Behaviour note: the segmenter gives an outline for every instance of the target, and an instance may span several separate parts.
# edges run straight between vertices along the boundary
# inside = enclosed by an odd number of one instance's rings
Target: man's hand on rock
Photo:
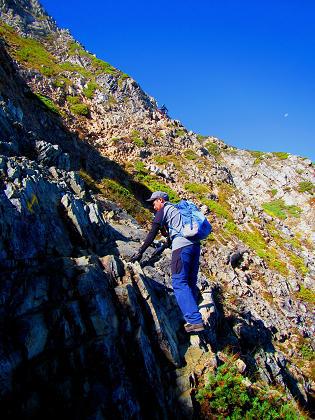
[[[138,252],[131,257],[130,260],[131,263],[134,263],[141,260],[142,256],[142,252],[138,251],[140,252]]]

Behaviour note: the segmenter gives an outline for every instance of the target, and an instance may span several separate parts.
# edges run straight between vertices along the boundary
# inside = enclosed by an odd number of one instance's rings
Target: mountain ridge
[[[311,239],[314,222],[314,191],[312,162],[292,155],[244,151],[238,150],[211,136],[204,137],[187,130],[181,123],[161,113],[154,99],[145,94],[133,79],[87,52],[66,30],[59,30],[36,1],[0,1],[1,17],[9,26],[1,25],[0,30],[7,52],[3,51],[0,122],[3,138],[1,142],[3,197],[18,209],[37,220],[33,210],[46,200],[52,204],[42,208],[40,214],[50,213],[60,235],[59,239],[53,235],[47,219],[46,233],[35,229],[29,240],[30,256],[23,248],[16,255],[8,226],[2,246],[2,265],[21,260],[26,267],[28,258],[42,258],[43,250],[51,260],[55,252],[61,258],[68,258],[68,265],[59,270],[71,279],[71,264],[102,275],[95,261],[99,257],[105,267],[107,287],[112,295],[111,282],[115,284],[115,305],[128,305],[141,316],[135,304],[143,305],[135,288],[127,300],[126,291],[135,286],[134,277],[144,298],[152,294],[149,315],[153,317],[159,344],[167,359],[178,368],[182,364],[180,321],[175,317],[168,323],[165,307],[158,303],[159,292],[167,299],[168,309],[175,307],[166,291],[149,287],[147,279],[159,279],[159,284],[170,287],[167,271],[168,252],[158,261],[135,274],[126,265],[123,274],[122,266],[146,234],[133,217],[146,226],[151,216],[143,201],[152,189],[166,189],[175,200],[181,196],[196,200],[210,217],[215,231],[204,248],[201,262],[202,272],[200,280],[207,284],[204,295],[209,298],[205,316],[213,330],[212,345],[225,342],[242,351],[249,367],[260,360],[261,375],[267,382],[285,384],[296,398],[310,405],[313,380],[311,372],[313,361],[298,363],[302,348],[313,349],[314,321],[310,312],[314,301],[314,280],[315,264]],[[188,347],[188,354],[199,353],[195,361],[181,376],[184,397],[179,398],[178,380],[171,380],[170,389],[163,382],[160,361],[156,372],[162,390],[158,397],[161,410],[157,417],[171,415],[173,402],[179,412],[192,409],[187,373],[190,368],[200,374],[204,367],[198,365],[198,357],[206,363],[206,353],[197,352],[198,343],[192,341]],[[155,339],[144,326],[149,321],[144,319],[140,339],[142,352],[151,339],[151,356],[145,361],[151,366],[150,358],[157,358]],[[138,395],[132,397],[134,412],[145,417],[146,405]],[[214,292],[217,282],[224,291],[224,311],[220,313]],[[30,346],[29,360],[44,351],[45,333],[39,343]],[[40,310],[33,324],[41,331],[46,331]],[[294,387],[284,366],[289,363],[298,385]],[[125,389],[137,389],[137,376],[130,372],[130,383]],[[220,318],[227,329],[226,337],[220,335],[216,325]],[[88,322],[76,309],[74,326]],[[145,381],[150,390],[154,382],[147,368]],[[261,345],[258,354],[251,357],[256,339]],[[18,281],[22,273],[15,266],[12,280]],[[231,266],[231,255],[236,255],[241,251],[235,267]],[[32,244],[36,235],[43,240],[35,248]],[[128,356],[124,354],[126,369],[130,369]],[[11,61],[8,52],[15,61],[5,69],[4,64]],[[171,390],[171,402],[166,402],[165,396]],[[53,237],[52,248],[48,246],[48,236]],[[187,409],[179,408],[178,401],[183,401]],[[148,392],[149,401],[156,401],[152,393]],[[102,328],[99,316],[95,329]],[[14,243],[21,244],[23,238],[17,237]],[[46,186],[42,191],[37,187],[44,182]],[[4,200],[3,209],[10,204]],[[18,35],[11,27],[20,30]],[[115,333],[112,342],[117,343]]]

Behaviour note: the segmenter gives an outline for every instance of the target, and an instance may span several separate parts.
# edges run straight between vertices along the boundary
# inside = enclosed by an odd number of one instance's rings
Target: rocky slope
[[[153,418],[192,417],[194,409],[193,392],[198,382],[222,360],[227,347],[244,361],[248,372],[258,373],[261,381],[282,386],[287,395],[311,410],[314,390],[314,251],[314,167],[310,160],[283,153],[266,153],[238,150],[213,137],[204,137],[186,130],[182,124],[161,113],[154,99],[145,94],[133,79],[87,52],[66,30],[60,30],[36,0],[0,0],[0,127],[1,297],[0,352],[1,410],[9,417],[54,417],[64,412],[75,418]],[[170,250],[166,250],[161,257],[149,259],[153,249],[148,251],[141,267],[127,262],[145,236],[151,215],[143,201],[153,189],[165,189],[174,200],[183,196],[198,201],[213,224],[214,232],[204,245],[201,263],[200,286],[203,292],[202,312],[210,331],[205,336],[188,338],[172,293],[169,269]]]

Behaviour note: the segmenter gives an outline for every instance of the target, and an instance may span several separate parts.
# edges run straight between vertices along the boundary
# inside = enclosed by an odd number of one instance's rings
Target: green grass
[[[194,160],[198,159],[198,155],[192,150],[190,149],[186,149],[183,154],[184,154],[184,157],[188,160]]]
[[[313,183],[308,181],[303,181],[301,182],[300,182],[298,187],[298,191],[304,193],[302,192],[307,192],[311,194],[314,194],[314,191],[315,187]]]
[[[283,236],[282,232],[278,230],[272,222],[269,222],[266,226],[268,232],[273,239],[276,243],[279,249],[280,249],[286,254],[290,261],[291,265],[303,275],[306,275],[309,271],[305,264],[303,259],[295,254],[292,250],[292,246],[300,251],[302,249],[302,245],[300,241],[296,238],[292,238],[288,239]]]
[[[37,93],[35,95],[45,106],[47,108],[51,111],[57,114],[60,114],[59,110],[57,107],[50,98],[47,97]]]
[[[272,197],[273,197],[277,194],[278,190],[277,189],[273,189],[269,191]]]
[[[89,187],[94,191],[102,195],[106,198],[114,202],[129,213],[131,215],[140,223],[146,223],[153,218],[149,210],[142,206],[142,205],[134,196],[132,192],[118,182],[114,180],[107,178],[102,179],[100,182],[96,182],[92,177],[88,175],[85,171],[81,170],[79,173],[82,178]]]
[[[68,95],[66,98],[67,102],[72,105],[78,104],[81,103],[81,100],[79,96],[72,96]]]
[[[210,142],[207,142],[205,145],[206,148],[211,155],[218,156],[221,152],[221,151],[218,145],[214,143]]]
[[[118,79],[118,84],[119,88],[122,88],[123,84],[123,82],[129,78],[130,78],[128,74],[121,72]]]
[[[154,159],[156,163],[162,165],[166,165],[169,161],[166,157],[162,156],[154,156]]]
[[[214,213],[219,217],[221,217],[227,220],[233,220],[232,214],[230,213],[229,209],[228,209],[221,204],[216,201],[204,198],[202,198],[201,201],[204,204]]]
[[[254,161],[254,165],[257,165],[262,162],[262,161],[266,156],[267,155],[263,152],[259,151],[250,151],[248,152],[252,155],[251,156],[255,158]]]
[[[65,71],[73,73],[78,73],[82,75],[84,77],[89,79],[93,79],[94,76],[92,72],[79,65],[70,63],[71,62],[64,62],[60,64],[60,71]]]
[[[183,160],[180,156],[172,155],[167,155],[163,156],[155,156],[154,159],[156,162],[157,163],[161,165],[164,165],[168,163],[173,163],[176,169],[180,172],[182,171],[182,164]]]
[[[244,382],[244,376],[240,374],[235,366],[233,357],[229,361],[218,367],[217,372],[209,375],[206,385],[199,389],[196,395],[196,399],[200,405],[200,418],[205,419],[254,420],[272,420],[276,419],[295,420],[301,420],[306,418],[285,398],[284,392],[283,394],[266,386],[263,387],[257,384],[248,389]]]
[[[206,194],[210,192],[209,187],[203,184],[193,183],[186,183],[184,186],[185,190],[199,195],[204,194]]]
[[[83,89],[83,93],[88,99],[92,99],[95,93],[95,92],[99,87],[99,85],[97,83],[93,82],[89,82],[87,85],[87,87]]]
[[[136,161],[134,164],[134,169],[138,172],[144,173],[144,174],[148,172],[143,162],[141,161]]]
[[[175,133],[175,134],[177,137],[181,137],[187,134],[186,130],[182,129],[177,129]]]
[[[298,297],[299,298],[304,301],[305,301],[314,305],[315,303],[315,292],[312,290],[306,288],[302,285],[299,292],[297,293]]]
[[[135,145],[139,147],[143,147],[145,146],[145,142],[142,138],[140,132],[137,130],[133,130],[130,137],[131,140]]]
[[[35,69],[44,75],[49,77],[56,75],[60,72],[60,68],[52,54],[41,44],[37,41],[31,38],[25,38],[21,36],[11,27],[3,22],[0,22],[0,36],[8,43],[10,52],[13,58],[22,64],[33,69]]]
[[[91,55],[90,57],[91,57],[93,67],[96,69],[98,75],[99,74],[105,73],[118,76],[118,70],[108,63]]]
[[[280,199],[279,200],[275,200],[271,202],[262,204],[262,207],[266,213],[272,216],[280,219],[284,219],[288,216],[298,217],[302,213],[302,209],[297,206],[291,205],[289,205],[289,206],[285,204],[284,200]]]
[[[305,275],[309,273],[309,269],[306,266],[304,262],[303,258],[300,257],[291,252],[287,252],[287,254],[289,258],[292,265],[303,275]]]
[[[285,276],[289,273],[286,265],[280,258],[275,248],[269,246],[266,242],[264,238],[259,231],[259,230],[254,228],[251,230],[241,231],[238,227],[233,221],[228,221],[224,226],[225,231],[229,233],[230,235],[234,235],[253,250],[255,251],[257,255],[265,261],[270,268],[274,269]]]
[[[164,183],[158,180],[157,180],[152,176],[148,176],[144,181],[143,183],[152,191],[150,192],[157,191],[162,191],[166,192],[169,196],[170,201],[175,202],[176,202],[180,201],[180,197],[178,195],[174,190]]]
[[[288,158],[289,157],[289,153],[283,152],[272,152],[272,155],[276,157],[280,160],[284,160]]]
[[[298,350],[301,352],[303,359],[307,360],[308,361],[314,361],[315,359],[315,352],[309,343],[306,343],[302,345],[302,347]]]
[[[209,136],[200,135],[202,134],[197,134],[197,139],[200,143],[201,142],[207,138]]]
[[[70,106],[70,110],[73,114],[87,117],[89,114],[89,109],[87,105],[83,104],[74,104]]]

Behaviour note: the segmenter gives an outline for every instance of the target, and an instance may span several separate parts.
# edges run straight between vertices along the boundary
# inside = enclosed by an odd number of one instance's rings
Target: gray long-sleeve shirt
[[[142,253],[151,245],[156,236],[158,232],[162,227],[166,227],[168,231],[168,235],[172,242],[172,251],[193,244],[197,242],[192,241],[184,237],[180,234],[183,224],[181,215],[179,211],[175,206],[168,202],[166,202],[162,209],[157,212],[153,221],[151,229],[146,238],[143,244],[140,249]]]

